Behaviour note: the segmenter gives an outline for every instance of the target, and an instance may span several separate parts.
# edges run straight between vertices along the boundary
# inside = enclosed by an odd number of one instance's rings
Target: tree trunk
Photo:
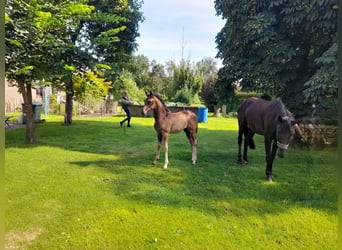
[[[66,99],[65,112],[64,121],[64,125],[71,125],[72,123],[73,104],[74,89],[73,88],[73,82],[71,79],[70,82],[66,84]]]
[[[31,84],[20,81],[19,84],[19,89],[22,94],[24,102],[24,107],[26,115],[26,130],[25,143],[31,143],[29,144],[35,143],[36,139],[36,135],[35,130],[36,127],[34,113],[33,115],[32,100],[32,93]]]

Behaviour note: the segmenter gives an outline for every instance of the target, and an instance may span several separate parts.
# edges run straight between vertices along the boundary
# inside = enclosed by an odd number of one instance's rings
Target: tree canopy
[[[232,91],[229,85],[239,80],[244,91],[256,91],[273,96],[280,96],[290,108],[303,115],[307,112],[313,104],[318,105],[320,100],[337,96],[337,4],[337,0],[256,0],[252,1],[242,0],[215,0],[215,7],[218,15],[226,19],[226,23],[216,37],[218,52],[217,56],[223,60],[223,67],[219,73],[219,90],[228,90],[220,98],[228,98]],[[303,107],[307,108],[303,113]]]
[[[6,17],[5,42],[6,46],[5,63],[5,68],[6,78],[16,83],[22,95],[27,112],[26,133],[25,141],[32,144],[35,140],[35,128],[34,119],[32,111],[32,97],[31,88],[33,84],[39,81],[45,81],[54,79],[58,76],[62,78],[74,67],[76,46],[67,41],[72,40],[73,30],[77,29],[79,23],[83,19],[93,10],[92,6],[85,5],[83,1],[55,1],[51,2],[30,0],[26,1],[14,0],[9,0],[6,4],[5,13]]]
[[[92,18],[84,24],[84,30],[85,36],[88,42],[88,50],[93,52],[95,58],[102,63],[105,63],[111,66],[111,71],[108,71],[107,78],[114,82],[119,73],[124,69],[128,69],[132,67],[132,53],[137,49],[138,45],[136,39],[139,35],[139,24],[144,21],[143,13],[140,10],[142,4],[142,0],[89,0],[89,4],[94,6],[96,10],[92,15]]]
[[[74,84],[75,74],[80,77],[100,63],[104,68],[112,70],[112,76],[118,72],[129,59],[131,54],[137,47],[135,40],[138,35],[138,24],[143,20],[142,14],[139,10],[141,2],[137,0],[111,0],[103,1],[93,0],[57,1],[29,0],[25,1],[15,0],[8,0],[5,9],[6,32],[5,37],[6,46],[5,63],[6,78],[17,83],[24,100],[28,116],[26,134],[26,142],[35,142],[35,132],[34,119],[32,111],[32,100],[31,87],[39,81],[49,81],[66,91],[66,124],[71,124],[72,108],[74,93]]]

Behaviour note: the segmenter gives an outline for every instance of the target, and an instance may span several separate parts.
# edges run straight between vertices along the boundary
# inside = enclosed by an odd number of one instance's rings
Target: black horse
[[[278,148],[278,157],[283,158],[287,149],[295,134],[297,129],[299,133],[299,128],[295,121],[294,116],[286,108],[280,99],[276,99],[271,101],[252,97],[244,101],[240,106],[238,110],[238,122],[239,126],[238,141],[239,148],[238,155],[238,163],[242,164],[243,162],[248,163],[247,156],[247,151],[248,145],[252,150],[256,147],[253,139],[254,133],[264,135],[264,139],[266,155],[266,178],[268,181],[272,181],[272,165]],[[244,142],[243,161],[241,159],[241,153],[242,135],[244,135]]]

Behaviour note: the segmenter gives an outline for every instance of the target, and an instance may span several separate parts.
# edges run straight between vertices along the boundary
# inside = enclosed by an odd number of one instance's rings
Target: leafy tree
[[[218,77],[216,81],[215,82],[214,88],[215,96],[217,97],[217,101],[219,105],[228,105],[229,110],[233,110],[234,106],[235,108],[234,102],[235,104],[236,100],[234,89],[234,83],[236,82],[235,78],[233,78],[229,71],[229,68],[225,67],[223,67],[219,69],[218,73]]]
[[[75,77],[82,74],[100,62],[106,63],[111,62],[115,69],[121,68],[117,62],[123,63],[136,46],[135,39],[137,35],[138,24],[142,17],[139,11],[140,3],[134,0],[102,1],[92,1],[99,8],[93,13],[94,8],[87,0],[65,1],[52,1],[48,2],[40,0],[36,1],[30,0],[24,2],[17,0],[8,0],[6,7],[6,75],[8,79],[17,82],[20,90],[23,95],[28,117],[27,122],[27,142],[33,142],[35,137],[35,127],[31,105],[32,101],[31,85],[38,80],[43,80],[52,82],[60,88],[66,90],[66,115],[65,124],[71,124],[74,92],[74,81]],[[114,54],[115,50],[115,56],[114,65],[110,58],[105,58],[105,54]],[[92,24],[101,28],[98,32],[92,28]],[[102,13],[100,8],[110,11]]]
[[[135,0],[84,0],[90,7],[94,7],[95,11],[79,18],[73,18],[70,23],[70,13],[67,19],[69,22],[65,25],[67,33],[62,37],[66,38],[66,43],[68,47],[63,49],[61,56],[62,61],[67,63],[66,73],[63,79],[65,83],[66,93],[66,117],[65,124],[72,124],[72,102],[74,94],[73,76],[79,74],[98,64],[108,65],[106,77],[114,83],[121,70],[130,66],[131,53],[136,49],[137,45],[134,39],[139,35],[138,30],[139,24],[143,19],[141,12],[139,10],[141,3]]]
[[[147,85],[148,89],[160,94],[161,95],[165,95],[166,91],[166,76],[164,66],[165,65],[157,63],[155,60],[152,60],[150,64],[149,80],[150,84]]]
[[[76,100],[83,104],[85,104],[85,103],[87,99],[98,100],[102,100],[106,96],[111,85],[111,82],[110,82],[91,71],[87,71],[81,75],[75,75],[73,80],[74,84],[74,89]]]
[[[203,79],[200,75],[196,67],[190,63],[190,61],[181,60],[179,65],[174,64],[173,67],[173,85],[172,83],[173,89],[173,96],[175,96],[175,101],[179,101],[184,102],[190,104],[194,102],[194,101],[198,101],[198,94],[201,89],[202,83],[203,83]]]
[[[313,112],[322,118],[326,118],[329,120],[336,120],[336,114],[338,110],[337,105],[338,80],[337,57],[337,45],[335,42],[322,56],[317,58],[314,62],[320,66],[315,73],[304,85],[305,88],[304,93],[305,102],[309,103],[313,103]]]
[[[72,103],[73,89],[71,78],[76,70],[87,68],[88,64],[86,53],[76,46],[80,27],[81,21],[87,18],[89,13],[94,9],[90,6],[86,5],[84,0],[74,1],[54,1],[30,0],[26,1],[14,0],[8,0],[6,6],[6,77],[14,82],[18,85],[19,90],[22,94],[27,115],[26,124],[26,134],[25,141],[32,144],[35,140],[35,122],[32,110],[32,96],[31,89],[33,85],[40,81],[50,81],[65,87],[67,95],[67,104]],[[71,115],[72,105],[67,105],[67,113]]]
[[[200,75],[204,78],[213,78],[210,76],[217,74],[217,62],[212,58],[208,57],[204,57],[202,60],[196,63],[197,70],[198,70]]]
[[[198,69],[199,73],[204,80],[204,82],[202,86],[200,94],[201,100],[203,100],[205,105],[208,107],[209,111],[216,112],[219,103],[217,94],[215,92],[215,87],[217,79],[217,68],[216,66],[217,64],[215,60],[209,57],[204,57],[202,60],[196,63],[197,71]]]
[[[163,64],[159,64],[156,60],[149,61],[149,60],[145,55],[132,56],[132,67],[129,69],[133,76],[136,83],[138,87],[147,90],[151,90],[165,96],[166,83],[166,79],[165,68]]]
[[[94,62],[88,52],[82,47],[84,36],[83,32],[84,22],[89,19],[94,8],[93,6],[87,4],[87,0],[78,0],[74,2],[70,1],[62,2],[60,12],[56,14],[59,16],[59,24],[61,28],[57,31],[53,33],[56,39],[62,41],[62,44],[55,49],[56,51],[55,56],[49,60],[49,64],[55,66],[56,76],[54,79],[66,93],[65,117],[64,124],[68,125],[72,124],[73,105],[74,93],[74,79],[76,75],[81,75],[90,68]]]
[[[107,77],[114,83],[116,77],[120,75],[120,72],[124,69],[131,71],[132,63],[132,54],[137,48],[136,38],[140,35],[138,31],[139,25],[144,19],[142,12],[140,10],[143,1],[135,0],[89,0],[89,4],[94,5],[96,10],[91,19],[85,24],[89,50],[93,52],[94,56],[100,60],[103,63],[110,65],[112,71],[108,71]]]
[[[210,75],[203,84],[200,94],[201,99],[205,102],[204,103],[208,109],[209,111],[214,112],[218,104],[218,101],[217,96],[215,92],[215,87],[217,75]]]
[[[326,89],[326,86],[336,86],[335,67],[328,67],[327,61],[323,62],[323,58],[327,59],[327,53],[336,55],[337,49],[333,49],[336,43],[337,31],[337,0],[268,0],[248,1],[226,0],[215,0],[215,7],[218,15],[226,19],[226,23],[215,39],[218,46],[218,57],[223,59],[224,70],[220,70],[219,77],[230,81],[219,81],[223,85],[228,85],[238,80],[245,91],[256,91],[273,96],[281,96],[291,110],[298,114],[305,107],[309,107],[319,99],[324,98],[321,91],[311,91],[319,85],[318,90]],[[337,88],[329,87],[332,96],[337,96]],[[229,95],[220,97],[228,99],[231,92],[225,92]],[[229,87],[221,86],[221,90]],[[334,63],[330,60],[329,64]]]
[[[84,15],[92,9],[78,2],[65,2],[61,1],[49,2],[33,0],[22,1],[18,0],[8,0],[5,8],[6,18],[5,36],[6,50],[5,60],[6,70],[6,77],[11,81],[16,83],[21,94],[22,94],[27,115],[26,120],[26,131],[25,142],[30,143],[35,142],[35,121],[32,109],[32,96],[31,87],[38,81],[50,80],[56,77],[59,66],[54,59],[58,56],[60,52],[59,48],[67,49],[65,42],[59,35],[67,35],[63,32],[65,27],[73,28],[73,26],[64,25],[71,20],[74,15]],[[63,67],[67,68],[65,62]]]
[[[126,70],[123,70],[120,75],[116,80],[114,84],[113,85],[113,90],[112,92],[114,96],[114,99],[118,100],[120,99],[122,95],[122,91],[125,90],[127,91],[129,96],[132,101],[137,102],[143,102],[146,96],[144,91],[143,89],[139,89],[134,80],[133,74]]]
[[[130,71],[133,75],[134,79],[136,83],[139,88],[143,88],[148,85],[150,81],[149,72],[149,60],[146,56],[142,55],[132,56],[132,68],[131,66]]]

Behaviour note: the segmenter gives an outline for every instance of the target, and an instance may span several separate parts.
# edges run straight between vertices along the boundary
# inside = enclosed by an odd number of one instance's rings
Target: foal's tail
[[[198,119],[196,114],[192,112],[192,115],[191,120],[192,118],[194,125],[195,123],[195,132],[197,135],[198,129]]]

